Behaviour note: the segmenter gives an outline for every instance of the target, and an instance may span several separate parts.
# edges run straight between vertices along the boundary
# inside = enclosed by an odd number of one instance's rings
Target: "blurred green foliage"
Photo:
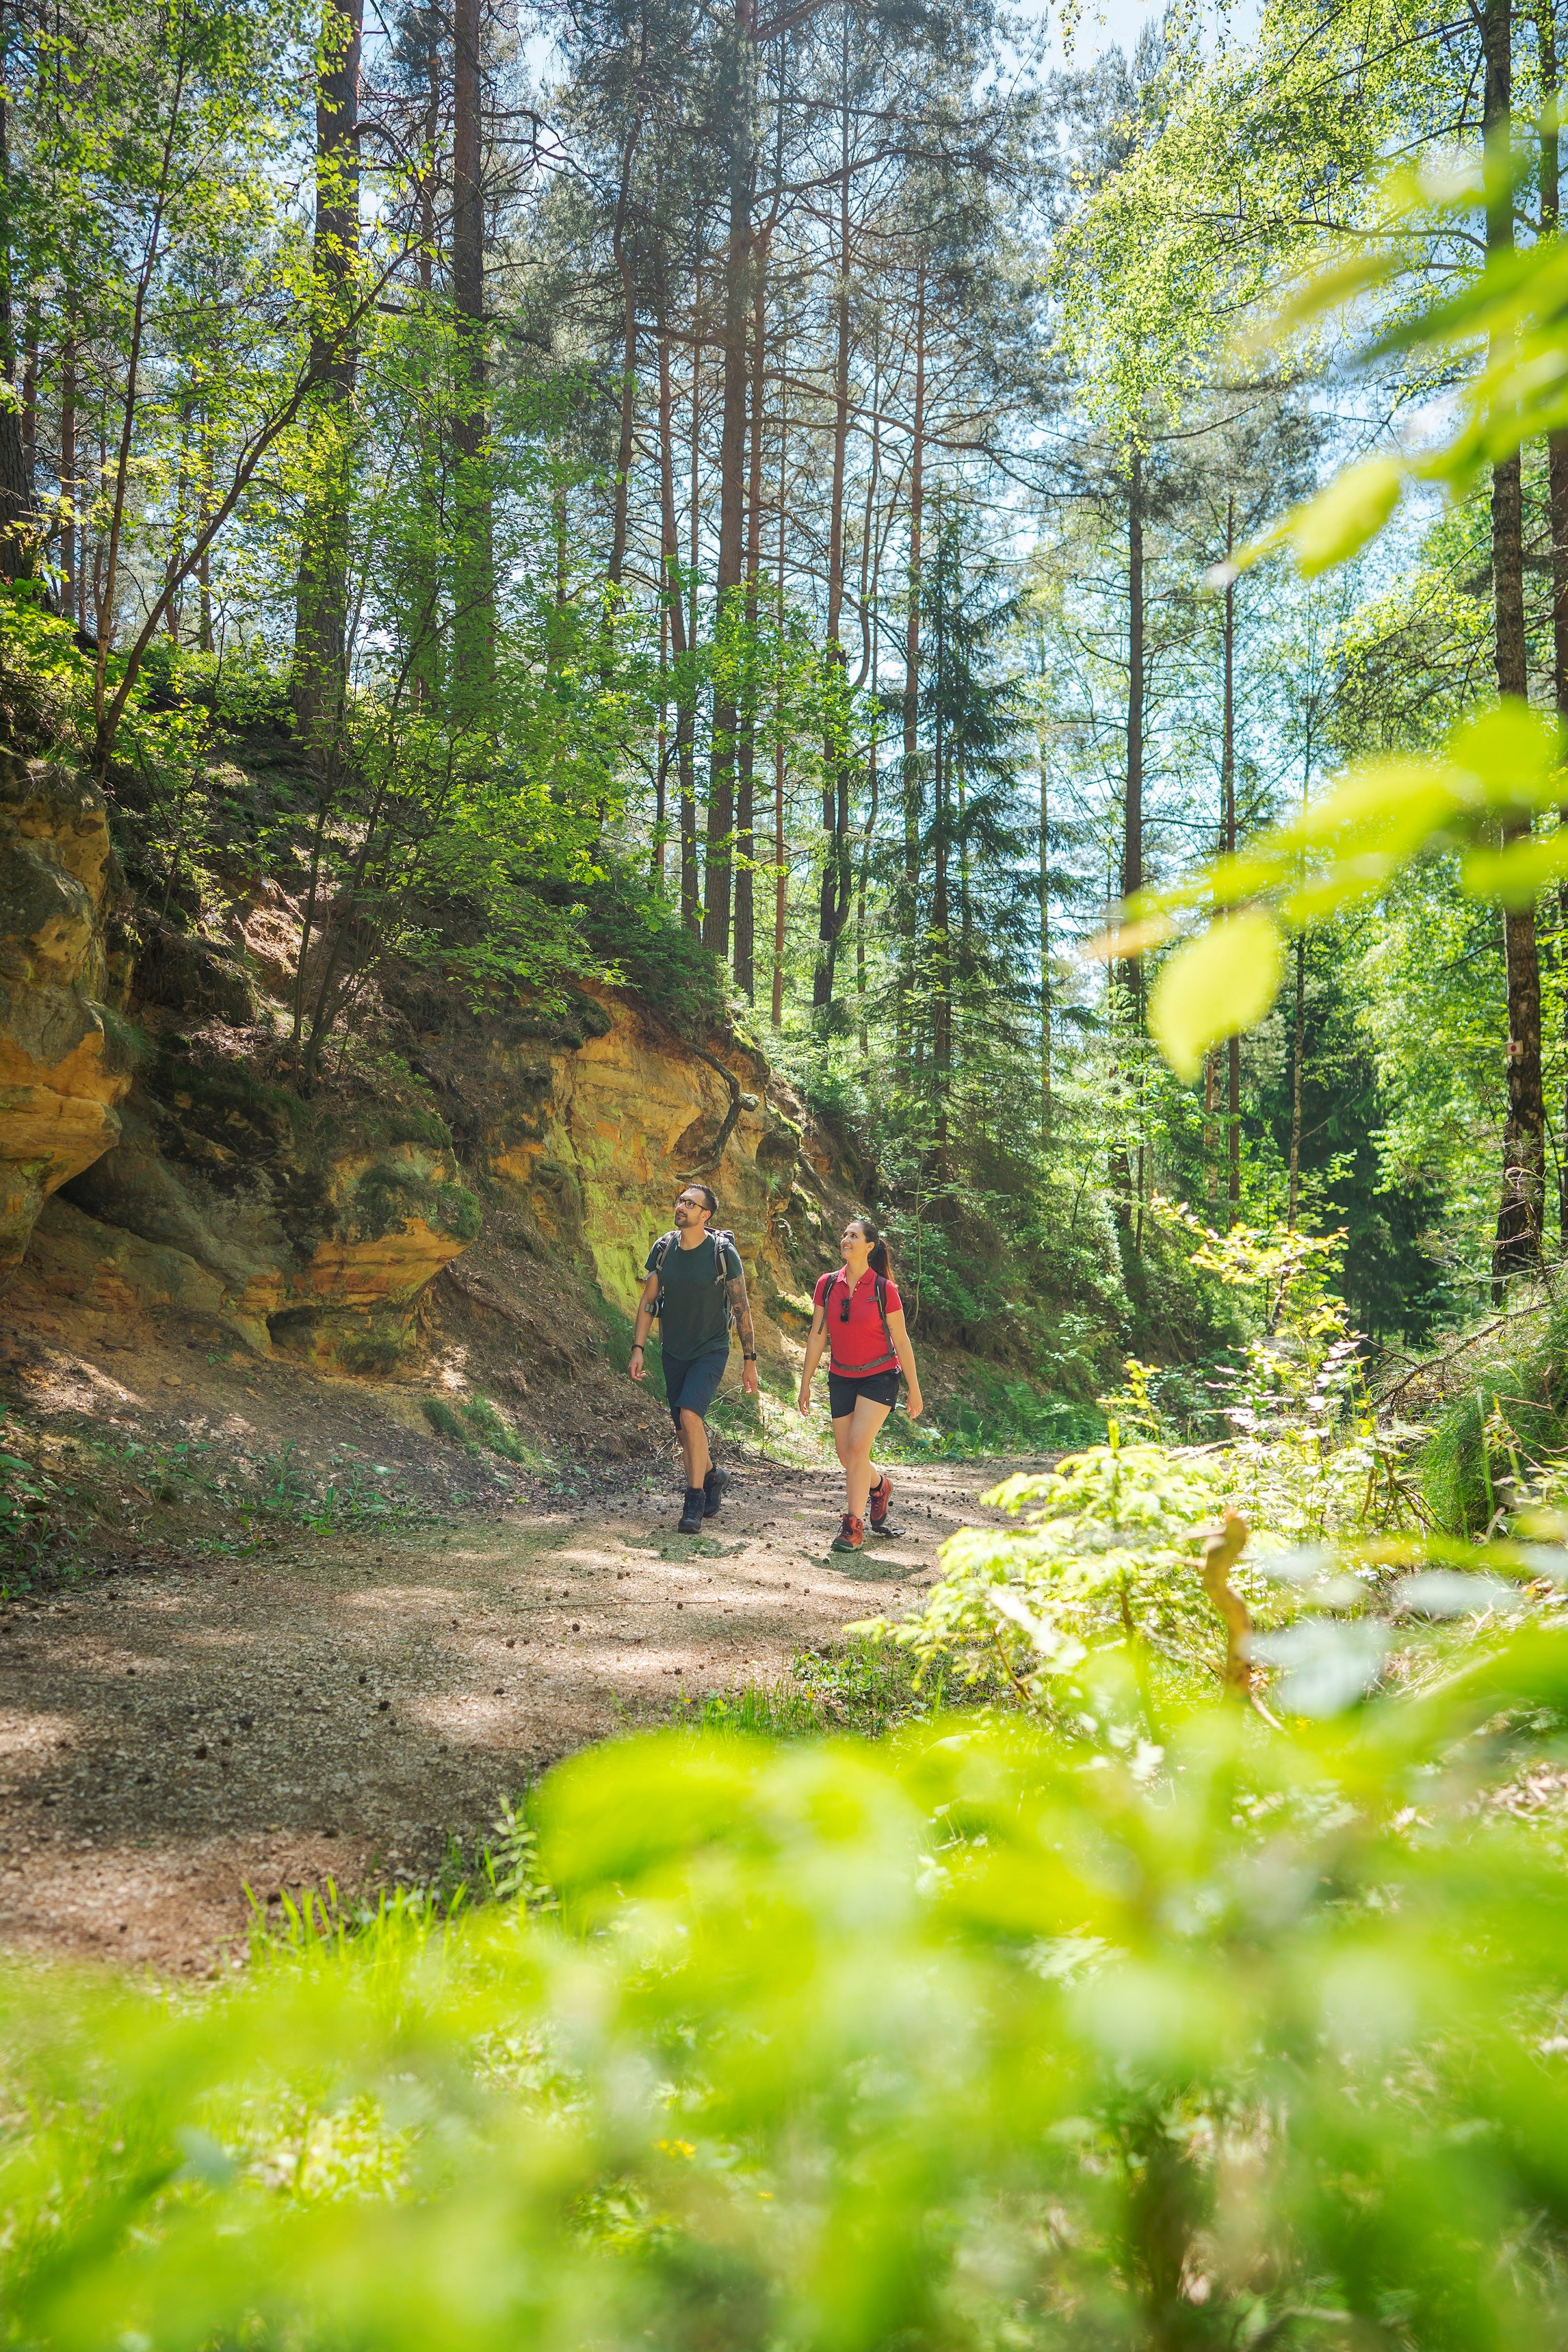
[[[1027,1720],[939,1719],[880,1745],[678,1735],[614,1744],[559,1767],[500,1853],[503,1901],[448,1923],[429,1903],[388,1905],[352,1938],[300,1917],[239,1982],[205,1999],[15,1969],[0,1993],[5,2125],[0,2174],[6,2341],[70,2352],[114,2347],[648,2346],[893,2352],[894,2347],[1548,2347],[1568,2325],[1568,1914],[1554,1746],[1568,1696],[1568,1636],[1536,1633],[1481,1654],[1436,1693],[1383,1699],[1333,1725],[1287,1735],[1233,1706],[1170,1713],[1155,1748],[1092,1762]]]

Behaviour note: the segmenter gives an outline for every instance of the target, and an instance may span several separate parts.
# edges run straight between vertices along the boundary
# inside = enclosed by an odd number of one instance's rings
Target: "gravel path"
[[[567,1517],[526,1513],[358,1538],[298,1538],[253,1561],[156,1553],[72,1594],[0,1609],[0,1946],[203,1972],[245,1947],[247,1888],[274,1906],[285,1890],[429,1876],[451,1831],[470,1835],[493,1819],[497,1801],[571,1748],[666,1714],[680,1696],[775,1679],[802,1645],[834,1645],[844,1624],[920,1591],[937,1574],[936,1548],[1008,1465],[901,1474],[894,1509],[908,1536],[845,1559],[828,1553],[841,1490],[828,1473],[755,1464],[739,1472],[710,1535],[688,1539],[671,1533],[679,1504],[662,1488],[631,1493]]]

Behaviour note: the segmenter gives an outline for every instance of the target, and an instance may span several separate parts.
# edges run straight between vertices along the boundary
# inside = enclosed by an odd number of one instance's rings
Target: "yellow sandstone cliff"
[[[633,1309],[649,1241],[670,1223],[674,1192],[694,1176],[712,1183],[751,1271],[762,1353],[781,1360],[780,1327],[799,1326],[811,1274],[837,1230],[829,1155],[809,1147],[800,1107],[756,1051],[727,1032],[687,1037],[658,1010],[608,987],[576,991],[544,1015],[520,999],[493,1003],[478,1016],[454,999],[421,1038],[415,1089],[330,1087],[307,1103],[264,1074],[281,1024],[290,902],[270,885],[261,911],[282,940],[256,943],[253,887],[219,944],[257,1016],[249,1025],[184,1016],[165,1002],[141,1012],[131,974],[117,976],[131,1021],[111,1013],[105,916],[117,884],[102,798],[55,769],[0,751],[0,1270],[9,1319],[47,1339],[123,1346],[138,1325],[177,1323],[220,1341],[342,1372],[419,1374],[422,1341],[440,1315],[434,1278],[479,1242],[470,1301],[501,1281],[480,1238],[492,1229],[520,1231],[625,1315]]]

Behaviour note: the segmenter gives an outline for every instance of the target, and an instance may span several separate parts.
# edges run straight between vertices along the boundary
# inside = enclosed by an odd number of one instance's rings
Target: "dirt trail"
[[[497,1800],[568,1750],[634,1722],[657,1721],[685,1695],[774,1679],[802,1645],[835,1643],[841,1627],[931,1583],[939,1546],[1007,1465],[898,1473],[895,1513],[907,1536],[844,1559],[828,1552],[841,1493],[833,1475],[754,1462],[741,1469],[708,1535],[686,1539],[671,1532],[679,1504],[661,1481],[567,1516],[527,1512],[359,1537],[298,1538],[254,1560],[152,1555],[110,1580],[0,1611],[0,1946],[205,1971],[246,1940],[246,1885],[275,1904],[282,1889],[428,1876],[451,1829],[469,1834],[493,1819]]]

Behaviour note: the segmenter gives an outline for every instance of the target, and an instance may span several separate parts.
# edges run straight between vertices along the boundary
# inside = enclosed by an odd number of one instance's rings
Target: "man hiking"
[[[674,1227],[653,1244],[645,1264],[646,1279],[637,1311],[630,1371],[635,1382],[645,1377],[644,1346],[653,1319],[658,1318],[667,1400],[685,1461],[685,1501],[676,1531],[695,1535],[717,1510],[730,1474],[712,1463],[705,1418],[728,1363],[731,1321],[742,1340],[744,1390],[754,1396],[758,1390],[755,1338],[742,1265],[731,1234],[709,1229],[718,1203],[710,1188],[695,1183],[684,1187],[674,1204]]]

